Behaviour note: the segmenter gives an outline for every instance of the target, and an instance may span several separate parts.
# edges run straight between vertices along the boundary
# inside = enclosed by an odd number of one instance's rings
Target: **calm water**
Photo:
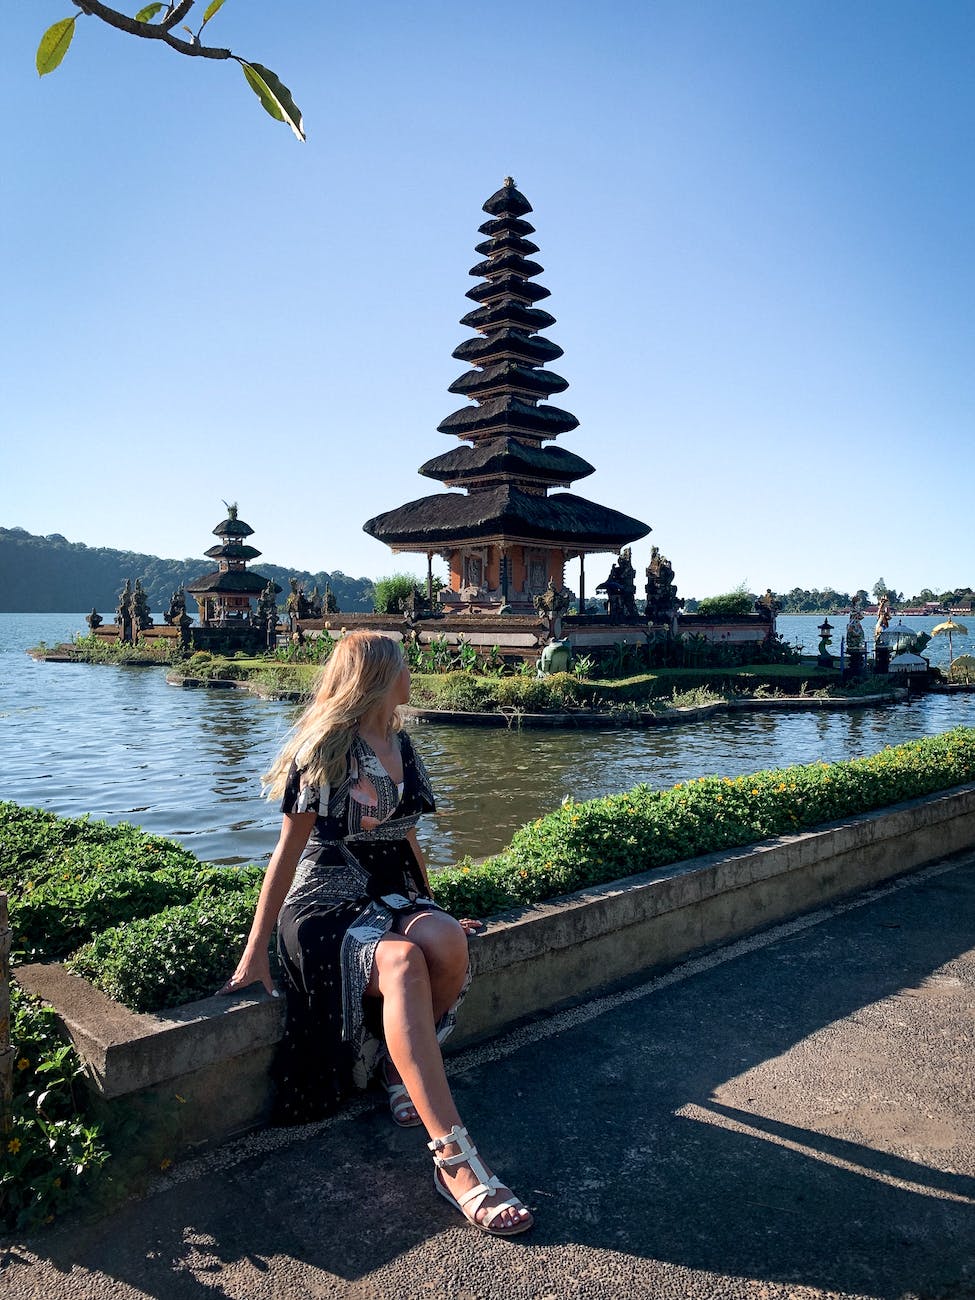
[[[133,821],[154,832],[174,836],[204,860],[225,863],[266,860],[274,844],[280,817],[259,795],[259,781],[294,717],[293,706],[229,692],[184,691],[167,685],[162,670],[35,663],[24,650],[42,639],[51,645],[85,629],[82,615],[0,614],[0,796],[67,815]],[[658,787],[710,773],[733,775],[765,767],[870,754],[889,744],[975,723],[975,696],[931,696],[910,704],[835,713],[737,715],[672,729],[528,732],[420,726],[413,733],[431,773],[440,806],[420,831],[431,864],[447,865],[466,853],[479,856],[500,848],[518,826],[557,805],[566,794],[581,799],[627,788],[642,781]],[[778,626],[786,639],[815,649],[819,617],[782,616]],[[947,646],[939,636],[926,651],[934,663],[947,658]],[[970,649],[969,638],[954,638],[954,655]],[[929,630],[938,619],[915,619],[909,625]]]

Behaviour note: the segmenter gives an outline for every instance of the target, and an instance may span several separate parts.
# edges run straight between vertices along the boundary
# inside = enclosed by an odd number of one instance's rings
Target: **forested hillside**
[[[206,558],[166,559],[134,552],[92,547],[69,541],[59,534],[35,536],[19,528],[0,528],[0,612],[86,612],[94,606],[108,623],[112,621],[120,590],[127,579],[141,579],[157,622],[177,587],[215,569],[215,561]],[[278,603],[283,607],[290,577],[297,577],[309,593],[316,584],[321,592],[328,582],[342,611],[371,611],[373,583],[368,578],[352,579],[340,571],[311,573],[258,562],[250,571],[275,580],[283,590]],[[195,614],[194,601],[188,600],[188,609]]]

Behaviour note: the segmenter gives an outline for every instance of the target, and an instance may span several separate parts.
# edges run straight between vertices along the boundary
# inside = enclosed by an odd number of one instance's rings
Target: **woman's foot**
[[[387,1058],[380,1069],[380,1077],[387,1094],[390,1110],[394,1123],[401,1127],[418,1127],[422,1122],[399,1075],[391,1061]]]
[[[434,1180],[438,1191],[455,1205],[472,1224],[493,1235],[514,1235],[528,1230],[533,1224],[533,1214],[485,1167],[465,1128],[454,1127],[446,1137],[428,1144],[434,1152],[435,1165]]]

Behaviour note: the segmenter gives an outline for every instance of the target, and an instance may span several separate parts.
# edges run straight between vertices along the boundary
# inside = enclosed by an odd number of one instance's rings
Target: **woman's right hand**
[[[230,995],[239,993],[256,983],[261,983],[268,993],[275,998],[279,995],[272,982],[269,959],[266,951],[261,955],[250,957],[245,953],[234,972],[224,985],[218,991],[218,995]]]

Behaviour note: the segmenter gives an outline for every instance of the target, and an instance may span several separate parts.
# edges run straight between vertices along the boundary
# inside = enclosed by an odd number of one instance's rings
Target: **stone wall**
[[[490,920],[487,932],[470,943],[475,980],[461,1013],[452,1046],[504,1030],[525,1017],[540,1014],[677,961],[702,948],[723,943],[975,844],[975,785],[971,785],[830,825],[815,831],[675,864]],[[166,1156],[201,1143],[223,1140],[264,1120],[269,1100],[268,1066],[282,1026],[282,1001],[266,997],[209,998],[159,1015],[138,1015],[122,1008],[58,965],[32,965],[15,972],[21,985],[51,1002],[87,1064],[89,1084],[102,1107],[137,1115],[144,1143]]]

